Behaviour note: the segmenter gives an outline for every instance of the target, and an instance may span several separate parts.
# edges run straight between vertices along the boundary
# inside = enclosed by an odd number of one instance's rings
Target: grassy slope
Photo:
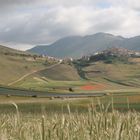
[[[0,46],[0,84],[3,85],[7,85],[12,82],[18,79],[24,75],[33,71],[41,69],[45,67],[43,64],[44,62],[45,61],[38,58],[39,59],[34,60],[33,56],[30,56],[24,52],[18,51],[2,46]]]
[[[7,84],[14,81],[18,79],[22,76],[33,71],[41,69],[44,67],[46,67],[42,64],[43,63],[38,61],[40,60],[35,61],[31,61],[23,57],[15,56],[10,56],[0,55],[0,84]]]
[[[123,64],[119,63],[113,64],[105,64],[101,62],[99,62],[93,65],[92,64],[89,66],[83,68],[83,71],[86,73],[86,77],[94,81],[98,80],[98,81],[102,80],[102,81],[111,83],[116,84],[119,86],[128,86],[126,85],[130,86],[139,87],[140,85],[140,65],[138,64]]]
[[[41,77],[46,77],[53,80],[67,81],[71,81],[80,80],[80,78],[76,70],[73,66],[66,64],[59,64],[61,65],[57,65],[57,66],[50,69],[44,70],[39,72],[38,75],[43,76]]]
[[[74,87],[85,84],[87,82],[80,80],[80,76],[78,74],[76,70],[73,66],[65,64],[60,64],[52,68],[41,71],[38,72],[24,79],[24,81],[21,81],[15,84],[14,86],[22,88],[38,90],[48,91],[48,90],[52,92],[68,92],[68,88],[70,87]]]
[[[0,45],[0,54],[6,53],[10,53],[15,54],[15,53],[18,54],[29,54],[29,53],[17,50],[10,48],[9,48],[5,46]]]
[[[34,59],[33,56],[30,56],[24,52],[19,51],[2,46],[0,46],[0,85],[7,85],[19,79],[23,76],[32,72],[48,68],[44,65],[45,59],[41,58]],[[59,81],[71,81],[80,80],[80,76],[78,74],[76,70],[73,66],[67,64],[63,64],[44,70],[32,75],[30,79],[30,76],[27,77],[28,81],[26,84],[26,78],[23,79],[24,85],[23,87],[25,88],[32,84],[33,83],[31,80],[32,77],[33,81],[36,81],[40,83],[40,81],[43,81],[41,84],[46,83],[46,78],[45,80],[41,80],[42,78],[43,77],[53,79]],[[17,87],[19,86],[18,83],[15,83],[16,88]],[[59,83],[59,82],[54,83],[55,85]],[[35,88],[38,84],[34,86]],[[27,83],[30,82],[32,82],[31,83]]]

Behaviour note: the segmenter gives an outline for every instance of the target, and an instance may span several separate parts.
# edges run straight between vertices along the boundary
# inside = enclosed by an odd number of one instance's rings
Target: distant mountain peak
[[[131,38],[125,38],[121,36],[117,36],[107,33],[100,32],[92,35],[83,36],[85,37],[79,36],[72,36],[63,38],[59,40],[58,40],[50,45],[39,45],[27,51],[35,53],[48,55],[60,58],[72,57],[73,58],[79,58],[82,56],[96,52],[106,50],[104,49],[115,47],[113,46],[117,47],[126,48],[132,50],[140,50],[140,36],[135,37]]]

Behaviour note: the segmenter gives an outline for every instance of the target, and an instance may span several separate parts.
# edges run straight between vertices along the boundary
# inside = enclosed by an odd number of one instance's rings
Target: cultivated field
[[[4,113],[0,114],[0,139],[3,140],[75,140],[100,140],[98,139],[105,140],[109,140],[107,139],[114,140],[140,140],[140,113],[134,111],[132,112],[121,113],[113,109],[111,112],[107,112],[108,108],[101,105],[99,105],[99,111],[97,111],[95,107],[91,105],[87,109],[86,113],[81,113],[77,112],[73,113],[71,111],[71,107],[67,104],[67,109],[64,113],[63,111],[58,113],[54,112],[48,113],[42,107],[42,113],[37,114],[33,113],[20,113],[17,105],[13,103],[12,105],[14,110],[13,113]]]
[[[52,92],[65,93],[69,93],[69,88],[72,88],[74,92],[78,93],[95,92],[99,91],[103,92],[103,91],[107,92],[113,90],[119,90],[120,92],[124,90],[127,92],[127,91],[136,90],[140,87],[140,80],[139,75],[140,77],[140,70],[139,72],[140,67],[139,63],[137,64],[124,64],[120,63],[110,64],[106,64],[102,62],[98,62],[94,63],[87,64],[89,65],[87,66],[83,66],[80,71],[82,71],[81,73],[75,68],[73,64],[69,64],[65,63],[64,64],[60,64],[52,68],[43,70],[33,74],[27,77],[12,86],[27,89],[45,91]],[[83,74],[84,76],[86,79],[83,78]]]
[[[1,87],[1,92],[0,99],[0,139],[3,140],[126,140],[140,140],[140,86],[139,81],[140,72],[139,70],[140,66],[138,60],[136,64],[123,64],[119,63],[115,64],[107,64],[100,62],[83,67],[79,70],[74,67],[74,64],[62,63],[64,64],[56,63],[44,65],[45,59],[35,59],[32,57],[14,56],[2,54],[0,57],[0,84],[10,86],[11,90],[9,88]],[[68,98],[67,96],[60,98],[59,94],[63,93],[67,94],[72,93],[74,94],[79,93],[91,93],[102,94],[101,97]],[[37,93],[41,94],[41,91],[45,91],[43,93],[57,93],[57,98],[53,97],[47,98],[40,98],[35,94],[30,97],[26,97],[31,93]],[[28,89],[27,94],[22,97],[18,97],[21,93],[25,93],[23,89]],[[18,88],[16,90],[12,88]],[[18,96],[12,96],[17,94]]]

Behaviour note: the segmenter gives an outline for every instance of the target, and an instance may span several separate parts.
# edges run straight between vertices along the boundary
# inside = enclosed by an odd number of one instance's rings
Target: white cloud
[[[140,2],[136,0],[73,0],[69,1],[65,0],[22,0],[23,1],[15,0],[0,0],[0,43],[3,42],[14,47],[24,49],[37,44],[48,44],[62,37],[72,35],[83,35],[92,34],[98,32],[108,32],[114,34],[120,35],[129,36],[139,35],[140,33],[139,24],[140,26],[140,11],[139,13],[140,6]]]
[[[126,7],[130,8],[139,9],[140,7],[140,1],[138,0],[108,0],[113,6],[117,6],[126,8]]]

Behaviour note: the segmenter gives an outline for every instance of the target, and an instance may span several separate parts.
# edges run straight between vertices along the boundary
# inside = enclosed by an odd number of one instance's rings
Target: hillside
[[[80,76],[78,75],[77,71],[73,66],[66,64],[59,64],[61,65],[57,65],[57,66],[50,69],[43,70],[37,73],[37,75],[42,76],[40,77],[45,77],[53,80],[64,81],[71,81],[80,80]]]
[[[28,52],[16,50],[2,45],[0,45],[0,54],[11,55],[17,54],[22,55],[29,55],[29,53]]]
[[[48,69],[49,68],[47,68],[29,76],[29,77],[15,84],[14,86],[29,89],[47,91],[52,92],[56,92],[56,91],[61,93],[65,92],[69,92],[69,88],[72,87],[72,89],[76,92],[89,92],[90,89],[92,92],[97,91],[109,90],[110,91],[114,90],[125,91],[131,90],[135,89],[140,88],[140,57],[137,57],[133,56],[134,51],[130,51],[126,49],[116,48],[112,48],[103,51],[98,54],[85,57],[82,58],[68,63],[64,61],[55,66]]]
[[[52,80],[63,81],[71,81],[80,80],[80,76],[78,74],[76,69],[71,65],[66,63],[61,65],[59,61],[54,59],[54,58],[45,57],[41,57],[36,55],[34,55],[24,52],[15,50],[4,46],[0,46],[0,85],[5,85],[12,86],[21,81],[24,81],[26,77],[30,77],[30,75],[41,78],[44,77],[48,78]]]
[[[140,87],[140,57],[138,57],[134,55],[135,53],[134,51],[130,51],[126,49],[116,48],[113,48],[102,51],[102,52],[95,55],[87,56],[89,57],[84,57],[74,62],[77,68],[79,68],[79,73],[81,73],[82,78],[88,80],[92,80],[94,81],[107,83],[110,82],[111,84],[115,84],[123,86],[134,87]]]
[[[25,52],[19,51],[12,49],[9,48],[4,46],[0,46],[0,85],[7,85],[16,80],[17,80],[23,76],[34,71],[41,69],[45,67],[44,64],[44,60],[38,57],[35,59],[33,55],[30,54]]]
[[[79,92],[83,92],[82,86],[90,85],[94,86],[95,90],[99,90],[126,89],[136,87],[140,87],[140,57],[128,57],[127,53],[131,53],[132,52],[125,49],[116,49],[114,48],[103,51],[97,55],[93,55],[86,57],[81,58],[83,59],[76,60],[73,62],[68,61],[60,63],[59,61],[53,62],[50,63],[48,59],[43,57],[36,56],[29,54],[24,53],[11,49],[3,47],[0,50],[1,53],[0,58],[0,85],[5,85],[12,86],[20,88],[49,91],[55,92],[54,88],[60,91],[58,92],[68,92],[69,87],[73,87],[75,91]]]
[[[57,41],[50,45],[39,45],[27,51],[30,52],[41,54],[44,54],[52,56],[61,58],[70,57],[75,58],[79,58],[85,55],[87,55],[104,50],[108,48],[115,47],[119,47],[126,48],[132,50],[140,50],[140,36],[135,37],[131,38],[126,38],[119,36],[115,36],[111,34],[103,33],[99,33],[91,35],[90,35],[82,37],[83,36],[74,36],[63,38]]]

